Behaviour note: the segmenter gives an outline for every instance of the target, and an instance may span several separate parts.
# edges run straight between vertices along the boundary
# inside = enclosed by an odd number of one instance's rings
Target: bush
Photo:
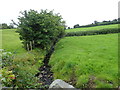
[[[80,36],[93,35],[105,34],[114,33],[119,33],[120,31],[118,28],[113,28],[115,29],[105,29],[97,30],[85,31],[71,32],[66,33],[66,37],[71,36]]]
[[[64,35],[65,21],[64,22],[60,14],[54,14],[53,11],[43,10],[42,10],[39,12],[38,12],[34,10],[28,10],[30,11],[25,11],[20,13],[23,15],[19,16],[18,21],[19,19],[18,26],[18,31],[16,31],[20,34],[20,38],[23,42],[24,47],[28,50],[30,50],[34,48],[38,47],[44,50],[49,50],[50,48],[53,44],[53,43]]]
[[[0,79],[2,83],[3,88],[4,86],[8,87],[12,87],[13,85],[14,79],[15,81],[15,76],[12,71],[8,70],[9,69],[5,67],[1,69],[0,72]]]
[[[39,80],[40,79],[34,76],[39,72],[38,68],[42,65],[42,57],[40,57],[40,56],[37,52],[31,51],[33,52],[24,53],[24,55],[13,55],[12,53],[3,51],[2,54],[3,54],[2,59],[3,57],[3,64],[2,68],[0,72],[1,72],[2,78],[1,78],[3,86],[7,87],[11,87],[15,86],[13,87],[24,88],[36,88],[40,87],[41,83]]]

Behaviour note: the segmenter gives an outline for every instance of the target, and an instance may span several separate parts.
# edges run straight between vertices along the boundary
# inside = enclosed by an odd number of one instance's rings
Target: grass
[[[6,52],[2,55],[4,58],[2,61],[2,65],[4,65],[3,69],[4,68],[6,68],[10,71],[14,72],[14,74],[16,78],[14,82],[14,85],[18,88],[36,88],[34,87],[39,86],[40,88],[41,83],[39,83],[39,77],[35,77],[35,75],[40,71],[37,69],[43,65],[42,61],[43,59],[43,54],[39,51],[41,50],[37,49],[30,51],[26,51],[22,46],[22,44],[19,38],[19,34],[15,32],[17,30],[15,29],[2,29],[4,30],[0,30],[1,33],[0,34],[2,39],[0,39],[0,44],[2,47],[2,49],[5,49],[8,53],[8,51],[13,53],[16,52],[16,54],[12,54],[12,57],[9,57],[9,55],[5,54]],[[13,82],[12,84],[8,81],[6,81],[6,83],[3,82],[2,85],[6,87],[12,87],[13,86]],[[7,80],[6,77],[7,76],[2,77],[5,78]],[[8,86],[7,85],[8,83]]]
[[[67,28],[66,32],[74,32],[81,31],[85,31],[98,30],[105,29],[114,28],[118,28],[118,24],[111,24],[113,25],[108,25],[98,26],[90,27],[80,28],[68,29]]]
[[[54,72],[54,77],[55,79],[59,78],[66,81],[72,81],[72,82],[77,88],[86,87],[105,88],[114,88],[118,86],[118,78],[117,74],[118,70],[118,50],[118,34],[106,34],[108,35],[87,36],[71,37],[67,37],[61,40],[57,45],[55,51],[52,56],[49,63],[52,67],[52,71]]]
[[[3,29],[3,30],[0,30],[0,32],[2,32],[2,39],[0,41],[1,44],[0,45],[2,45],[2,49],[5,49],[6,51],[10,51],[11,52],[23,53],[26,52],[25,49],[22,47],[22,44],[19,38],[19,34],[15,32],[16,31],[16,29]],[[2,41],[1,41],[2,40]]]
[[[118,68],[118,50],[118,34],[108,34],[106,35],[102,35],[86,36],[70,37],[66,37],[61,40],[57,43],[55,51],[52,56],[49,63],[52,67],[52,71],[54,72],[54,78],[56,79],[58,78],[72,83],[76,88],[87,87],[106,88],[104,87],[110,88],[117,87],[118,85],[118,72],[117,74]],[[21,58],[23,54],[26,53],[25,49],[23,48],[22,47],[21,41],[20,41],[18,33],[14,32],[17,30],[13,29],[3,29],[5,30],[0,30],[0,32],[2,32],[2,39],[0,39],[0,44],[2,47],[4,49],[11,52],[16,52],[20,54],[20,56]],[[84,28],[77,28],[76,27],[76,31],[83,30],[97,30],[103,28],[115,28],[119,25],[115,24],[113,25],[109,25],[92,27]],[[66,32],[71,32],[72,28],[71,30],[66,30]],[[38,59],[40,55],[37,53]],[[75,29],[72,31],[72,32],[75,31]],[[0,34],[1,37],[1,33]]]

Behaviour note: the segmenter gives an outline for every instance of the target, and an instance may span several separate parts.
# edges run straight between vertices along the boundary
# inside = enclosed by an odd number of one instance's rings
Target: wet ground
[[[42,82],[42,86],[48,88],[49,86],[53,81],[53,72],[51,72],[50,68],[52,67],[48,66],[45,66],[45,65],[41,67],[40,67],[39,71],[40,69],[40,74],[39,72],[38,76],[40,79],[41,84]]]

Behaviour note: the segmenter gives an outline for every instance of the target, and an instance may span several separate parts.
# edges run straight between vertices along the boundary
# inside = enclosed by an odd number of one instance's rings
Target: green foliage
[[[2,52],[2,67],[6,67],[12,65],[13,61],[12,58],[13,60],[12,53],[10,52]]]
[[[14,27],[14,25],[13,24],[7,25],[6,23],[2,23],[1,25],[0,23],[0,29],[13,29]]]
[[[84,31],[73,32],[69,32],[65,35],[68,36],[80,36],[93,35],[105,34],[114,33],[119,33],[120,32],[118,28],[113,28],[115,29],[106,29],[98,30]]]
[[[22,16],[19,16],[18,21],[19,19],[18,25],[18,29],[19,27],[18,31],[20,35],[20,39],[22,40],[25,47],[25,48],[29,50],[31,47],[31,49],[36,47],[40,47],[40,48],[45,50],[49,50],[50,47],[53,43],[55,41],[59,38],[63,36],[64,35],[64,31],[65,21],[62,21],[62,17],[58,14],[54,14],[53,11],[43,10],[40,11],[42,12],[38,12],[34,10],[31,10],[27,11],[21,12]]]
[[[32,54],[28,53],[21,56],[18,56],[14,58],[14,65],[13,65],[15,76],[16,74],[16,80],[15,84],[17,87],[32,88],[38,88],[38,85],[40,88],[41,83],[37,83],[39,82],[39,78],[35,77],[35,75],[39,72],[38,68],[42,65],[42,63],[41,59],[37,58]]]
[[[74,28],[78,28],[88,27],[101,26],[106,25],[119,24],[120,23],[119,18],[117,19],[115,19],[111,21],[110,20],[108,21],[101,21],[103,22],[94,21],[94,23],[86,25],[80,26],[79,25],[76,27],[75,26],[77,25],[74,25]]]
[[[41,52],[41,50],[37,48],[36,49],[31,51],[32,52],[26,52],[26,51],[23,47],[22,49],[22,45],[20,41],[18,33],[14,32],[17,30],[15,29],[6,29],[2,30],[2,41],[3,39],[2,43],[3,49],[7,49],[6,50],[7,51],[2,50],[1,49],[2,53],[0,54],[2,57],[2,67],[3,67],[2,71],[4,70],[6,73],[3,78],[5,78],[5,77],[7,78],[2,80],[7,80],[4,84],[3,86],[8,87],[6,86],[10,87],[14,87],[13,86],[20,88],[35,88],[40,87],[41,84],[38,78],[34,76],[39,72],[38,68],[42,65],[42,59],[44,58],[43,55],[44,57],[44,52]],[[7,72],[10,72],[8,71],[13,71],[11,72],[15,75],[15,79],[12,79],[12,81],[8,82],[9,77],[7,77]],[[10,50],[11,51],[13,52],[11,54]],[[8,51],[10,52],[5,52]],[[6,68],[5,70],[3,69]]]
[[[64,80],[67,81],[71,81],[70,78],[75,78],[76,82],[74,86],[78,88],[87,88],[91,87],[96,88],[112,88],[110,87],[115,88],[118,86],[118,56],[117,52],[118,48],[118,35],[116,34],[109,34],[105,35],[89,36],[71,37],[66,37],[59,42],[57,43],[55,51],[52,56],[49,63],[52,67],[52,71],[54,72],[54,78],[57,79],[59,78]],[[93,79],[91,78],[92,76],[93,78]],[[101,82],[99,83],[96,82]]]
[[[0,72],[0,80],[2,83],[3,88],[4,86],[8,87],[12,87],[13,83],[15,79],[15,76],[12,71],[8,70],[9,69],[5,67],[1,69]]]
[[[42,59],[44,58],[40,57],[41,56],[37,53],[39,52],[33,51],[26,53],[21,54],[21,56],[19,55],[14,55],[14,57],[12,53],[3,51],[2,53],[3,63],[1,71],[2,77],[1,79],[3,83],[3,86],[8,87],[13,87],[13,86],[21,88],[36,88],[40,87],[41,83],[39,82],[39,78],[35,77],[35,75],[39,72],[38,68],[42,65]],[[10,72],[12,73],[9,73]]]
[[[1,27],[2,25],[2,29],[8,29],[8,25],[6,23],[2,23]]]
[[[98,30],[107,29],[111,29],[118,28],[118,25],[120,24],[113,24],[111,25],[107,25],[101,26],[89,27],[78,28],[72,29],[68,29],[65,31],[66,33],[71,32],[86,31]]]
[[[77,24],[73,26],[75,27],[73,28],[79,28],[80,27],[79,24]]]

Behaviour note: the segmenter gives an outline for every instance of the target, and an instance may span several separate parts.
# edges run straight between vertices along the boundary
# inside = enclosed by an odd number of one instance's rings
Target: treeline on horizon
[[[119,24],[120,22],[120,18],[116,19],[114,19],[111,21],[112,20],[107,21],[105,20],[101,22],[95,21],[94,22],[94,23],[86,25],[79,26],[81,25],[77,24],[76,24],[72,27],[75,28],[79,28],[88,27],[99,26],[106,25],[115,24]],[[68,29],[73,29],[70,27],[68,27]]]
[[[3,23],[1,24],[0,25],[0,29],[14,29],[15,28],[13,24],[11,23],[9,26],[7,23]]]
[[[107,21],[105,20],[101,22],[95,21],[94,22],[94,23],[86,25],[79,26],[81,25],[77,24],[76,24],[72,27],[75,28],[79,28],[88,27],[99,26],[106,25],[115,24],[119,24],[120,22],[120,18],[116,19],[115,19]],[[7,23],[4,23],[0,24],[0,29],[11,29],[18,28],[16,27],[11,23],[9,26]],[[65,26],[65,29],[73,29],[70,27],[66,28]]]

